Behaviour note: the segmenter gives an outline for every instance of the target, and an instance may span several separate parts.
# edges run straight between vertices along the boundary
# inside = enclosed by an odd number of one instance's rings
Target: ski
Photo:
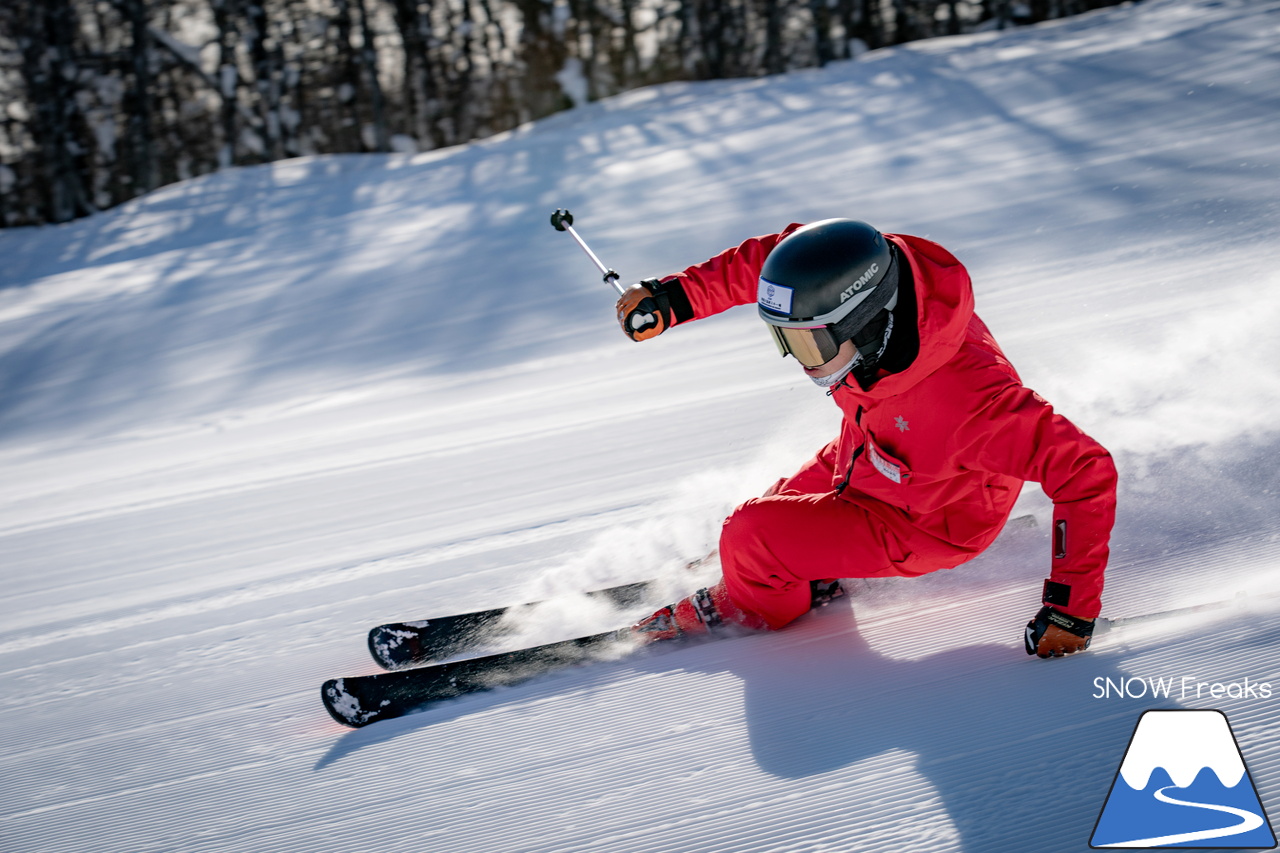
[[[441,660],[502,636],[511,630],[502,622],[507,615],[521,608],[535,606],[531,603],[416,621],[379,625],[368,632],[368,645],[371,656],[381,667],[393,671]],[[606,599],[618,606],[629,606],[641,603],[654,585],[650,580],[607,588],[588,593],[589,597]]]
[[[322,699],[329,714],[339,723],[354,728],[420,711],[445,700],[526,681],[540,675],[588,661],[628,640],[632,633],[625,628],[544,645],[422,667],[326,681],[321,688]]]
[[[393,671],[439,661],[500,637],[511,630],[504,623],[505,617],[517,610],[537,605],[530,603],[429,619],[379,625],[369,631],[367,640],[370,654],[379,666]],[[619,585],[587,593],[589,597],[606,599],[616,606],[629,607],[643,602],[656,585],[653,580]],[[717,555],[714,550],[705,557],[688,562],[684,568],[692,571]]]
[[[1256,601],[1280,598],[1280,592],[1264,593],[1260,594],[1240,592],[1234,598],[1203,603],[1151,613],[1116,617],[1098,617],[1095,621],[1094,638],[1098,637],[1118,628],[1157,621],[1176,616],[1181,616],[1223,610],[1236,609],[1247,612],[1249,605]]]

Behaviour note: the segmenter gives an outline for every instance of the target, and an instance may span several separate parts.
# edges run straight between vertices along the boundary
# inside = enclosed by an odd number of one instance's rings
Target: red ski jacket
[[[914,361],[902,372],[882,375],[867,391],[852,382],[842,384],[832,395],[844,414],[841,434],[808,466],[830,478],[829,488],[881,517],[913,552],[905,568],[922,572],[959,565],[981,552],[997,538],[1025,481],[1038,482],[1054,504],[1051,570],[1043,601],[1075,617],[1097,618],[1115,511],[1117,473],[1108,451],[1053,409],[1045,399],[1024,386],[984,323],[976,315],[970,276],[957,259],[936,243],[913,236],[886,234],[910,266],[915,289],[920,345]],[[793,224],[778,234],[754,238],[676,276],[686,301],[676,320],[699,319],[756,300],[758,275],[771,248],[801,225]]]

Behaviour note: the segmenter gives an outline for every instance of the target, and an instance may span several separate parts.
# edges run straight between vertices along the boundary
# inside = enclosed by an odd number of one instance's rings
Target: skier
[[[723,624],[775,630],[842,593],[836,578],[915,576],[963,564],[995,541],[1025,481],[1037,481],[1054,503],[1051,567],[1038,612],[1025,628],[1025,650],[1046,659],[1087,649],[1098,612],[1115,509],[1116,469],[1108,452],[1026,387],[976,313],[969,273],[944,247],[920,237],[882,233],[862,221],[830,219],[751,239],[681,273],[632,285],[618,298],[617,315],[625,333],[635,341],[649,340],[672,327],[754,301],[783,357],[791,355],[844,412],[840,434],[795,473],[739,507],[725,520],[719,542],[722,580],[638,622],[632,629],[645,642],[703,633]]]

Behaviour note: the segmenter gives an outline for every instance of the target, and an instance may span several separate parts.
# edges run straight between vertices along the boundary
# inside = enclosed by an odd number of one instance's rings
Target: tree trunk
[[[130,171],[135,194],[147,193],[158,186],[155,149],[153,135],[151,60],[151,38],[148,31],[148,9],[146,0],[118,0],[117,6],[129,25],[131,38],[130,54],[133,83],[128,100],[128,135],[131,150]]]
[[[219,65],[216,83],[221,100],[220,115],[223,138],[218,160],[219,169],[237,164],[239,148],[238,141],[239,126],[237,121],[239,80],[235,53],[239,34],[237,23],[239,15],[238,0],[211,0],[217,34],[217,42],[219,49]]]
[[[418,0],[393,0],[395,22],[400,33],[403,47],[404,79],[403,99],[409,122],[418,141],[426,147],[438,147],[442,144],[435,119],[436,95],[435,82],[432,78],[429,53],[431,29],[430,7],[424,12],[420,10]]]
[[[43,0],[24,5],[26,39],[22,47],[22,69],[32,110],[31,129],[39,150],[40,171],[45,188],[48,221],[63,222],[96,211],[86,192],[78,158],[85,150],[76,133],[85,124],[76,97],[79,74],[75,45],[79,24],[78,17],[69,0]]]
[[[780,74],[786,70],[786,63],[783,47],[783,29],[784,12],[782,6],[784,0],[765,0],[765,47],[763,63],[765,74]]]
[[[245,8],[246,34],[249,41],[249,50],[258,110],[262,129],[263,159],[270,161],[282,159],[284,154],[281,118],[282,73],[269,31],[269,24],[262,0],[249,0]]]
[[[385,98],[378,73],[378,53],[368,15],[365,0],[352,0],[356,10],[362,38],[362,44],[359,54],[359,61],[362,73],[362,80],[369,92],[370,104],[376,152],[386,152],[390,150],[389,136],[387,124]]]

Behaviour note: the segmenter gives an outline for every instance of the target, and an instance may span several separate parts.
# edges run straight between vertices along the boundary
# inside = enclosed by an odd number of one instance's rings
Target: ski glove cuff
[[[1041,608],[1034,619],[1027,624],[1024,637],[1026,652],[1044,658],[1063,656],[1088,649],[1094,628],[1094,620],[1074,617],[1046,605]]]
[[[672,278],[662,281],[655,278],[645,280],[633,285],[624,292],[617,302],[617,315],[622,329],[632,340],[639,341],[646,340],[656,336],[675,324],[692,319],[694,313],[678,280]]]

